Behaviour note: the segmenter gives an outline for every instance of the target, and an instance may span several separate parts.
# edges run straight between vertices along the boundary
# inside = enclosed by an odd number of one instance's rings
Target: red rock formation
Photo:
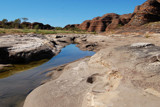
[[[129,25],[134,26],[138,26],[151,22],[160,21],[160,0],[149,0],[147,1],[141,5],[136,7],[134,13],[134,15],[131,20],[128,24]]]
[[[134,12],[132,13],[137,13],[139,11],[140,7],[140,5],[138,5],[137,7],[136,5]]]
[[[86,30],[88,30],[89,26],[90,26],[91,20],[87,20],[83,22],[83,23],[79,25],[79,29]]]
[[[94,31],[99,32],[102,28],[103,30],[103,23],[100,18],[101,17],[98,17],[94,18],[94,19],[90,21],[90,25],[88,29],[88,31],[93,32]]]
[[[113,19],[111,23],[106,27],[106,31],[111,30],[109,29],[114,29],[120,26],[121,26],[120,21],[120,19],[118,17],[117,19]]]
[[[93,20],[88,20],[84,21],[81,25],[80,23],[79,29],[81,29],[86,30],[91,32],[95,31],[98,32],[102,32],[107,30],[112,29],[119,27],[119,25],[124,25],[129,22],[132,16],[132,14],[128,14],[122,15],[121,16],[117,14],[113,13],[108,13],[110,14],[106,14],[101,17],[97,17],[92,19]]]
[[[121,24],[120,19],[119,20],[120,16],[119,15],[114,13],[109,13],[111,14],[107,14],[103,16],[102,15],[102,20],[105,20],[107,24],[106,25],[106,29],[105,30],[113,29],[118,27],[119,24]]]
[[[104,16],[100,17],[93,18],[92,20],[87,20],[80,24],[78,28],[84,30],[86,30],[92,32],[94,31],[99,32],[107,31],[108,30],[117,28],[121,26],[127,25],[128,26],[139,26],[149,22],[160,21],[160,0],[149,0],[144,3],[143,4],[136,7],[133,13],[128,14],[120,15],[113,13],[105,14]]]
[[[124,25],[128,23],[130,21],[134,14],[130,13],[131,14],[124,14],[120,16],[120,20],[122,25]]]

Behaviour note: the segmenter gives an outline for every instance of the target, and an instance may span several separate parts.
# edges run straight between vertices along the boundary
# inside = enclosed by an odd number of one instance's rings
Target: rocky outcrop
[[[136,34],[132,34],[125,35],[119,34],[112,34],[107,36],[95,35],[85,35],[77,36],[74,40],[78,45],[82,49],[90,49],[90,47],[94,48],[93,50],[97,52],[94,56],[85,58],[71,63],[57,69],[50,69],[45,72],[52,71],[47,75],[51,77],[48,82],[37,88],[31,92],[25,100],[24,107],[28,107],[32,106],[37,107],[110,107],[108,106],[117,107],[153,107],[159,107],[160,93],[160,77],[159,73],[160,65],[160,57],[159,53],[160,51],[159,34],[150,34],[151,37],[147,38],[143,35]],[[58,37],[56,38],[61,38],[62,36]]]
[[[130,21],[134,14],[130,13],[131,14],[126,14],[120,15],[120,17],[121,25],[125,25]]]
[[[151,22],[160,21],[160,1],[158,0],[148,0],[143,4],[139,6],[136,7],[133,13],[128,14],[120,15],[113,13],[105,14],[104,16],[100,17],[93,18],[92,20],[87,20],[82,23],[78,28],[84,30],[91,32],[102,32],[107,31],[109,30],[118,28],[122,26],[129,28],[127,27],[132,26],[138,26]],[[125,25],[127,25],[128,26],[123,26]]]
[[[100,17],[97,17],[95,18],[90,21],[90,25],[88,29],[88,31],[92,32],[97,31],[97,32],[102,29],[103,29],[103,23],[100,19]]]
[[[80,23],[79,29],[86,30],[88,30],[89,26],[90,28],[91,20],[87,20],[85,21],[81,24]]]
[[[48,59],[52,57],[56,54],[56,48],[54,44],[48,39],[46,38],[42,35],[37,35],[31,34],[29,35],[9,35],[1,36],[0,39],[0,62],[1,64],[10,63],[27,63],[32,61],[44,59]]]
[[[79,28],[85,30],[92,32],[94,31],[99,32],[105,31],[107,29],[115,28],[122,22],[119,20],[119,16],[118,14],[110,13],[111,14],[107,14],[101,17],[97,17],[91,20],[84,21],[82,24],[80,24]]]
[[[133,16],[132,14],[128,14],[120,15],[113,13],[108,13],[110,14],[105,14],[105,15],[101,17],[97,17],[91,20],[84,21],[81,25],[80,23],[79,29],[86,30],[90,32],[95,32],[93,31],[97,32],[101,32],[106,31],[110,29],[114,29],[118,27],[126,24],[130,21],[132,16]]]
[[[160,1],[156,0],[149,0],[147,1],[141,5],[136,7],[134,13],[134,15],[131,20],[128,24],[129,25],[134,26],[138,26],[151,22],[160,21]]]
[[[106,26],[106,31],[109,29],[113,29],[119,27],[117,26],[121,25],[120,16],[117,14],[112,14],[114,15],[110,17],[112,18],[109,17],[109,19],[111,19],[109,22],[112,22]],[[108,18],[108,16],[106,16],[107,20]]]
[[[0,53],[1,51],[0,59],[0,63],[26,63],[32,61],[48,58],[50,58],[55,55],[54,45],[48,40],[47,39],[43,39],[42,36],[37,37],[33,35],[7,35],[5,36],[1,36],[0,39]]]

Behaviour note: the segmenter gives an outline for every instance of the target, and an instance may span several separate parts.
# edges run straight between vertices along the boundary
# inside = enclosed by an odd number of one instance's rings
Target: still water
[[[34,89],[38,86],[40,85],[41,81],[46,79],[46,73],[44,73],[45,70],[61,65],[71,62],[72,62],[81,58],[83,58],[87,56],[91,56],[95,54],[94,52],[90,51],[83,51],[78,48],[75,44],[71,44],[62,49],[60,53],[56,56],[51,59],[47,62],[37,67],[33,68],[32,69],[23,71],[2,79],[0,79],[0,107],[22,107],[23,103],[23,102],[28,94]]]

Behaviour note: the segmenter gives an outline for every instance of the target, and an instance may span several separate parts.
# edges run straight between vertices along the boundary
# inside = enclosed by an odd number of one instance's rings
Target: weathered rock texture
[[[122,27],[120,26],[128,25],[125,27],[132,26],[138,26],[151,22],[160,21],[160,1],[158,0],[147,0],[146,2],[141,5],[136,7],[133,13],[128,14],[120,15],[113,13],[105,14],[104,16],[100,17],[93,18],[92,20],[87,20],[83,22],[83,23],[78,26],[75,26],[75,27],[80,29],[85,30],[92,32],[94,31],[98,32],[102,32],[117,28]]]
[[[79,28],[83,30],[88,30],[89,26],[90,28],[91,20],[87,20],[85,21],[81,24],[80,24]]]
[[[151,39],[140,36],[130,34],[130,36],[122,35],[98,36],[94,36],[82,37],[80,41],[79,37],[74,39],[84,49],[90,47],[90,46],[100,48],[100,50],[94,56],[77,61],[67,65],[60,70],[54,71],[50,74],[52,78],[50,81],[37,88],[29,94],[24,103],[24,107],[32,107],[30,106],[39,107],[111,107],[142,107],[159,107],[160,103],[159,101],[160,99],[160,77],[159,73],[160,65],[160,47],[151,43],[157,43],[160,45],[159,41],[159,37],[152,35]],[[61,75],[57,77],[56,76],[59,71]]]
[[[156,0],[148,0],[148,1],[139,6],[138,6],[135,8],[134,15],[129,23],[129,25],[134,26],[139,26],[147,23],[150,22],[160,21],[160,1]]]
[[[97,32],[107,31],[107,30],[116,28],[126,24],[131,20],[132,14],[119,15],[114,13],[108,13],[110,14],[105,14],[105,15],[101,17],[97,17],[91,20],[84,21],[82,24],[80,24],[78,28],[84,30],[86,30],[92,32],[96,31]]]
[[[60,53],[60,49],[69,44],[73,43],[75,38],[80,36],[74,35],[67,36],[61,35],[43,35],[29,34],[27,35],[5,35],[0,37],[0,64],[6,64],[11,63],[9,64],[16,63],[27,63],[32,61],[44,59],[48,59],[52,57],[58,53],[59,51]]]
[[[33,35],[22,35],[24,36],[18,35],[7,35],[5,36],[1,36],[0,39],[0,63],[24,63],[32,61],[37,60],[48,58],[50,58],[55,55],[54,47],[50,41],[46,39],[42,39],[39,35],[39,37],[37,37]]]
[[[135,44],[123,46],[106,48],[107,49],[103,49],[89,59],[89,58],[84,59],[70,64],[65,67],[63,72],[61,76],[57,79],[53,80],[39,87],[32,92],[27,98],[25,102],[24,107],[32,107],[30,106],[39,107],[110,107],[112,104],[112,107],[131,107],[138,106],[149,107],[153,106],[155,107],[159,107],[160,101],[159,103],[160,97],[160,84],[159,73],[160,65],[159,61],[160,61],[159,57],[160,47],[154,45],[150,43],[135,43]]]

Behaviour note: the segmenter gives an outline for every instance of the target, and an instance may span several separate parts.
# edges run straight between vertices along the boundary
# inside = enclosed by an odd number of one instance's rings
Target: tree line
[[[28,20],[28,18],[17,18],[19,19],[15,19],[14,21],[9,21],[6,19],[2,19],[4,20],[0,21],[0,28],[6,28],[11,29],[9,28],[23,29],[46,29],[51,30],[56,28],[51,26],[52,25],[46,24],[45,25],[42,23],[36,22],[30,23],[32,22],[27,22]]]

